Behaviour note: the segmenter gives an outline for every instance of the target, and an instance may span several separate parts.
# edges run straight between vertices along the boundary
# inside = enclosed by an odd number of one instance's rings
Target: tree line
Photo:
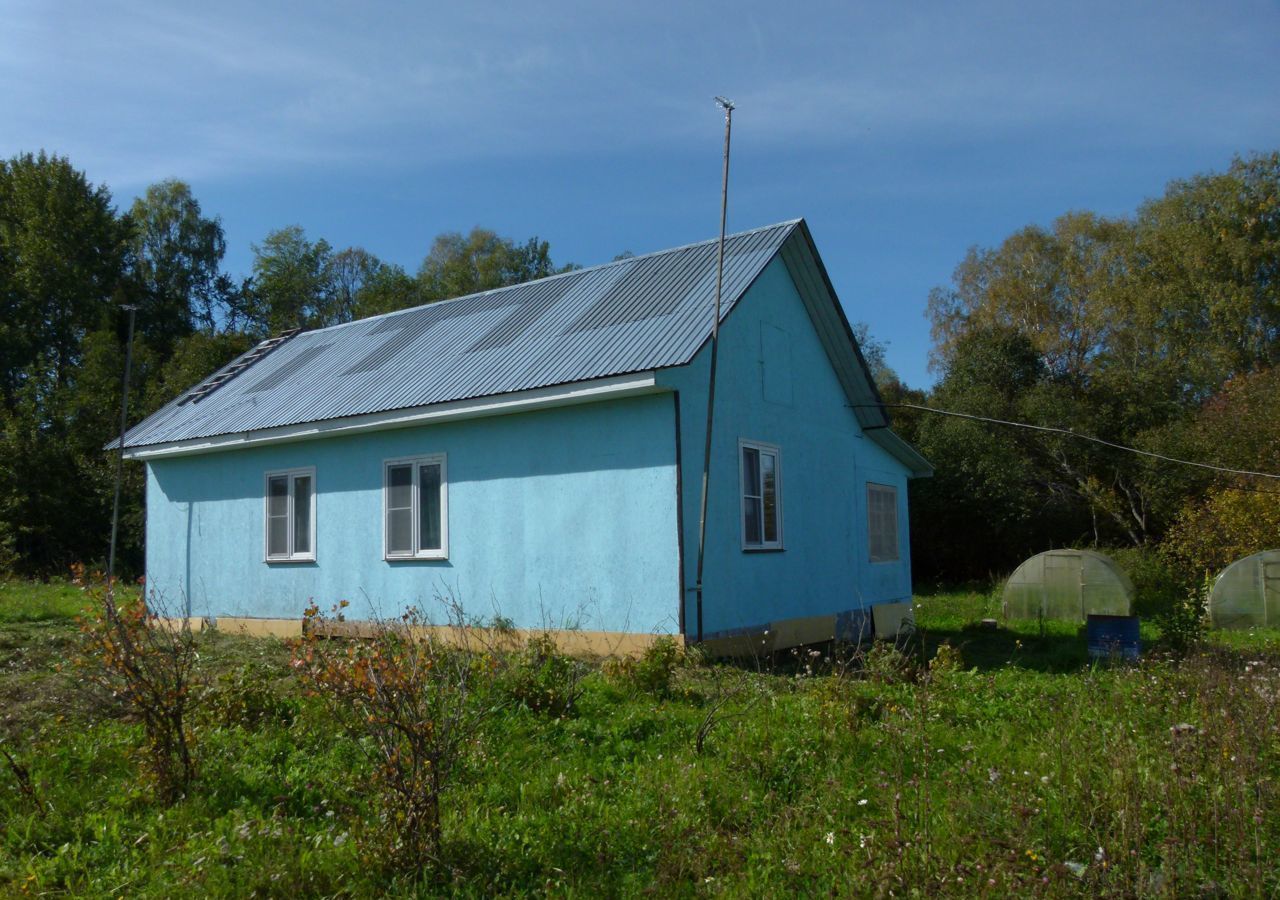
[[[928,301],[937,384],[928,391],[908,389],[889,373],[881,378],[886,400],[1068,429],[1163,455],[1255,471],[1280,472],[1280,152],[1237,158],[1223,171],[1177,180],[1129,216],[1109,217],[1086,211],[1068,212],[1048,226],[1025,226],[994,248],[973,248],[957,266],[950,284],[933,290]],[[1137,548],[1198,577],[1248,553],[1280,545],[1280,481],[1190,468],[1058,435],[991,425],[907,409],[894,409],[895,428],[935,464],[936,476],[912,485],[912,544],[917,575],[936,579],[982,578],[1008,571],[1032,552],[1072,545]]]
[[[175,179],[150,186],[124,213],[65,158],[39,153],[0,161],[0,570],[42,575],[105,557],[113,470],[103,446],[116,435],[125,338],[124,304],[137,306],[131,419],[139,420],[261,339],[288,328],[324,326],[557,273],[545,240],[516,241],[482,229],[439,234],[413,274],[357,246],[339,249],[293,225],[272,232],[254,245],[251,272],[240,279],[224,271],[225,237],[218,217],[205,214],[188,185]],[[1280,470],[1280,152],[1237,158],[1224,170],[1175,181],[1128,217],[1069,211],[1048,226],[1023,227],[994,248],[973,248],[928,300],[937,383],[927,391],[904,386],[886,364],[885,349],[861,322],[855,329],[886,401],[1060,427],[1158,453],[1256,471]],[[1134,548],[1196,573],[1280,542],[1280,482],[1184,467],[1059,435],[1001,427],[892,406],[893,427],[935,464],[936,475],[912,484],[912,553],[918,579],[951,581],[1002,574],[1033,552],[1071,545]],[[141,571],[143,471],[127,466],[120,555],[126,570]]]
[[[35,576],[66,571],[68,564],[106,559],[114,471],[104,445],[117,436],[127,325],[125,304],[136,308],[130,419],[136,422],[265,337],[286,329],[320,327],[549,275],[567,268],[553,264],[548,243],[535,237],[519,242],[480,228],[437,235],[415,274],[360,247],[337,248],[293,225],[273,231],[254,246],[251,274],[240,279],[223,270],[226,241],[219,218],[206,214],[186,183],[172,179],[150,186],[124,213],[115,208],[108,188],[93,184],[65,158],[41,152],[0,160],[0,570]],[[120,557],[124,571],[142,571],[143,471],[127,465],[122,502]]]

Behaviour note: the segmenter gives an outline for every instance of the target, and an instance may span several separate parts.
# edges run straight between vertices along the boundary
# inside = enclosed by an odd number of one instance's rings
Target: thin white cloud
[[[771,4],[501,7],[478,3],[452,6],[230,3],[188,9],[142,0],[127,5],[10,3],[0,33],[0,154],[42,147],[69,154],[95,178],[127,190],[164,175],[231,178],[287,170],[341,166],[413,166],[453,160],[672,148],[705,136],[711,94],[727,92],[741,105],[736,125],[748,139],[778,148],[801,142],[841,147],[1040,139],[1048,132],[1066,139],[1227,141],[1250,147],[1278,133],[1273,103],[1280,76],[1271,56],[1280,12],[1264,4],[1220,5],[1208,13],[1191,4],[1130,7],[1008,4],[784,8]]]

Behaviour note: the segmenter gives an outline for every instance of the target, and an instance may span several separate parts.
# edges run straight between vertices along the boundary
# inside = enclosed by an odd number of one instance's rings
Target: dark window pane
[[[439,464],[422,465],[419,470],[420,495],[419,499],[420,531],[420,550],[440,550],[442,545],[441,524],[441,476]]]
[[[412,465],[397,465],[388,467],[388,509],[409,509],[411,505]]]
[[[412,510],[406,509],[389,509],[387,516],[387,550],[389,555],[410,555],[412,551]]]
[[[759,451],[753,448],[743,448],[742,464],[743,468],[743,492],[745,496],[759,496],[760,490],[759,463]]]
[[[899,559],[897,524],[897,491],[893,487],[880,485],[868,485],[868,512],[869,554],[872,562],[894,561]]]
[[[387,523],[386,527],[387,553],[391,555],[411,555],[414,551],[413,544],[412,489],[413,467],[409,465],[388,466],[387,473]]]
[[[294,543],[293,552],[297,554],[309,554],[311,550],[311,476],[299,476],[294,479]]]
[[[744,533],[745,542],[749,545],[757,545],[761,543],[761,502],[759,498],[743,497]]]
[[[273,517],[280,516],[287,516],[288,490],[288,476],[272,476],[268,481],[268,515]]]
[[[268,480],[267,523],[267,556],[272,557],[289,556],[288,539],[288,476],[271,476]]]
[[[268,521],[268,557],[288,556],[287,539],[288,519],[286,515],[277,517],[270,517]]]
[[[763,502],[763,520],[764,540],[770,543],[778,542],[777,490],[776,477],[776,455],[769,453],[760,453],[760,459],[763,476],[762,480]]]

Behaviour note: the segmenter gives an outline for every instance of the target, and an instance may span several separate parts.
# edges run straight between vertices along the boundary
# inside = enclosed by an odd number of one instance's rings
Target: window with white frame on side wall
[[[444,453],[390,459],[384,462],[383,506],[384,510],[384,556],[386,560],[445,559],[448,555],[448,518],[446,457]]]
[[[743,550],[783,550],[781,454],[779,446],[740,438],[739,447],[741,510],[741,544]]]
[[[890,485],[867,482],[867,503],[869,550],[869,558],[871,563],[896,561],[900,559],[898,533],[897,488]]]
[[[265,560],[269,562],[307,562],[316,560],[316,479],[314,466],[284,470],[268,471],[265,475],[264,526]]]

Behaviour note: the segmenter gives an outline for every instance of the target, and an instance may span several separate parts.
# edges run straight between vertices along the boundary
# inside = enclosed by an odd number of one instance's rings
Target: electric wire
[[[1280,474],[1238,469],[1174,457],[1124,445],[1066,428],[1013,421],[935,408],[917,404],[899,403],[880,403],[876,404],[858,404],[856,408],[904,408],[958,418],[1005,426],[1063,435],[1091,442],[1114,449],[1147,457],[1170,463],[1203,469],[1226,474],[1280,480]]]

